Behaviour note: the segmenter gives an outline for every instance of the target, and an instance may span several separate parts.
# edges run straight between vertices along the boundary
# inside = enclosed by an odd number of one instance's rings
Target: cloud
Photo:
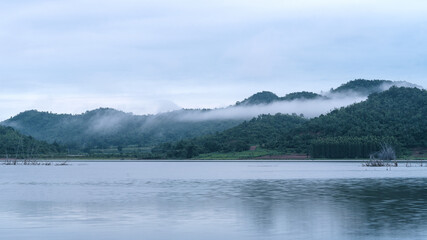
[[[206,111],[192,112],[184,112],[183,114],[179,115],[177,119],[181,121],[203,121],[214,120],[237,119],[247,120],[262,114],[274,114],[278,113],[289,114],[302,114],[306,117],[310,118],[325,114],[334,109],[342,107],[365,100],[366,97],[352,95],[345,97],[337,97],[328,99],[299,100],[274,102],[270,104],[265,104],[246,106],[237,106]]]

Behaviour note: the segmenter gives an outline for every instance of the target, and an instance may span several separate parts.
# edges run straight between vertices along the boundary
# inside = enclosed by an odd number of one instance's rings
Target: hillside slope
[[[165,154],[169,157],[193,157],[200,153],[241,151],[248,150],[250,145],[258,145],[264,148],[278,150],[285,152],[295,152],[316,155],[315,157],[361,157],[365,158],[374,151],[378,150],[380,143],[388,142],[398,149],[402,148],[427,147],[427,91],[414,88],[401,88],[393,87],[386,91],[370,95],[366,101],[354,104],[350,106],[334,110],[327,114],[309,120],[305,120],[296,116],[280,115],[258,117],[226,131],[209,137],[193,139],[172,144],[159,146],[156,150]]]
[[[34,138],[20,134],[17,131],[10,127],[6,127],[0,126],[0,158],[27,158],[36,157],[41,155],[52,154],[57,154],[65,151],[58,143],[50,144],[45,142],[36,140]]]
[[[108,108],[102,108],[75,115],[67,114],[55,114],[33,110],[24,112],[0,124],[12,127],[24,134],[51,143],[57,142],[77,151],[90,152],[94,149],[101,152],[105,149],[120,149],[127,146],[133,149],[137,149],[145,152],[155,145],[167,142],[172,142],[212,134],[226,130],[235,126],[260,114],[281,112],[292,113],[304,110],[317,109],[310,117],[315,116],[336,106],[343,106],[355,101],[349,99],[353,99],[350,93],[361,95],[381,91],[393,85],[404,83],[379,80],[372,81],[360,79],[348,82],[335,89],[323,95],[309,92],[301,92],[289,93],[283,97],[279,97],[273,93],[265,91],[255,94],[231,107],[216,109],[186,109],[154,115],[135,115]],[[297,136],[305,134],[308,139],[310,135],[297,132],[292,137],[292,142],[298,144],[288,144],[289,136],[282,135],[282,141],[271,141],[267,143],[248,139],[244,139],[245,144],[262,144],[269,148],[280,149],[286,149],[290,151],[304,151],[308,147],[300,143]],[[375,129],[366,129],[370,134],[375,135]],[[358,129],[355,136],[366,135],[366,131],[362,135]],[[326,120],[319,125],[329,124]],[[310,129],[317,127],[310,125]],[[405,143],[411,140],[406,138]],[[342,95],[348,100],[344,101]],[[363,99],[366,97],[353,97]],[[304,114],[310,114],[310,110]],[[341,128],[338,126],[334,131]],[[356,119],[347,119],[351,121]],[[342,133],[336,133],[337,136]]]
[[[174,112],[155,115],[135,115],[108,108],[103,108],[76,115],[66,114],[55,114],[33,110],[24,112],[2,123],[3,125],[10,126],[18,130],[23,134],[30,135],[37,139],[43,140],[51,143],[56,142],[64,144],[73,149],[106,148],[110,146],[126,146],[130,145],[149,146],[164,142],[172,141],[199,136],[225,130],[242,122],[242,120],[215,120],[194,122],[184,121],[180,121],[174,116],[188,110],[183,110]]]
[[[356,79],[345,83],[338,87],[330,90],[330,94],[356,94],[360,95],[367,96],[373,93],[376,93],[384,91],[394,86],[397,87],[421,88],[423,87],[408,82],[402,81],[378,80]]]
[[[153,153],[163,157],[176,158],[190,158],[204,153],[217,152],[236,152],[248,150],[250,145],[268,146],[276,144],[277,140],[282,136],[287,134],[293,129],[299,126],[308,120],[300,116],[292,115],[277,114],[275,115],[261,115],[249,121],[246,121],[237,126],[219,133],[192,139],[184,140],[174,143],[169,143],[160,145],[153,149]]]
[[[395,138],[401,145],[406,147],[427,146],[427,91],[414,88],[402,88],[393,87],[388,90],[380,93],[371,94],[367,100],[350,106],[339,109],[335,109],[328,114],[313,119],[300,128],[294,130],[292,133],[295,137],[293,139],[309,139],[325,137],[349,136],[353,137],[374,136],[387,136]]]

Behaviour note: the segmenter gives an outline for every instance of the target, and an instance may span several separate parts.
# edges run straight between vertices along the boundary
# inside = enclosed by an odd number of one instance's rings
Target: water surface
[[[0,233],[1,239],[162,239],[341,239],[427,239],[427,167],[410,167],[400,166],[396,168],[363,168],[361,163],[271,162],[107,162],[73,163],[67,166],[0,166]]]

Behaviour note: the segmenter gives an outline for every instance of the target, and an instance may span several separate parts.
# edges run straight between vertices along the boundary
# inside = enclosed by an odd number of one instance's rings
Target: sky
[[[80,113],[100,107],[110,107],[137,114],[157,113],[182,108],[215,108],[228,106],[242,100],[259,91],[271,91],[280,96],[297,91],[325,91],[357,78],[406,81],[426,87],[427,63],[427,2],[420,0],[397,1],[393,0],[361,1],[309,0],[253,0],[249,1],[235,0],[182,0],[178,1],[166,0],[147,1],[143,0],[70,0],[66,1],[28,0],[0,1],[0,121],[30,109],[60,113]]]

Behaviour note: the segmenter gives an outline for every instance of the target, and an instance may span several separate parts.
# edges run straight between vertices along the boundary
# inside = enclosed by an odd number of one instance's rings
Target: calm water
[[[74,163],[68,166],[0,166],[0,239],[97,239],[101,240],[120,239],[296,239],[427,239],[427,167],[400,167],[390,169],[361,167],[361,163],[343,163],[239,162],[223,163],[219,162],[105,163]]]

